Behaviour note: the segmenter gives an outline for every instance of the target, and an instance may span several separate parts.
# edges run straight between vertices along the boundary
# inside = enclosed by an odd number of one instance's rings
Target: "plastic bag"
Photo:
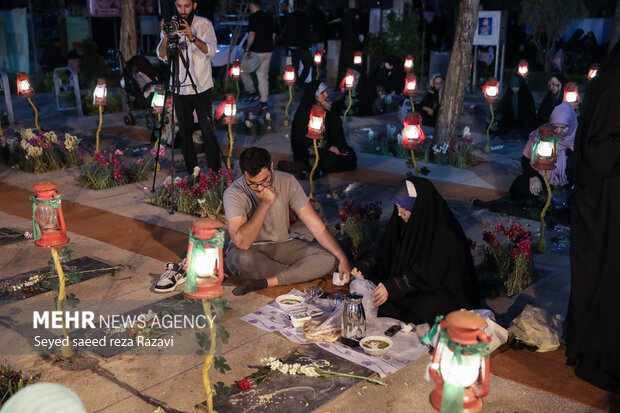
[[[516,338],[529,345],[536,346],[538,352],[543,352],[556,350],[560,344],[560,339],[563,333],[562,326],[564,319],[560,314],[551,315],[543,309],[527,304],[522,313],[512,321],[508,331],[516,336]]]
[[[492,352],[507,341],[509,334],[507,330],[495,322],[495,317],[494,313],[490,310],[486,309],[475,309],[474,312],[485,319],[487,325],[483,328],[483,332],[491,336],[490,352]]]
[[[366,324],[375,324],[377,321],[378,307],[373,306],[373,293],[377,286],[371,281],[361,278],[355,278],[350,283],[350,291],[363,296],[362,303],[364,309],[366,320]]]

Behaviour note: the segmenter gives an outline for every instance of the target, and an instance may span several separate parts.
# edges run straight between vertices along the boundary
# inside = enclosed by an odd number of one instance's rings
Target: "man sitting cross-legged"
[[[274,171],[269,152],[262,148],[255,147],[244,150],[240,156],[240,167],[244,175],[235,181],[225,190],[223,198],[229,233],[232,240],[226,255],[226,264],[232,273],[246,280],[244,285],[233,290],[234,295],[243,295],[251,291],[279,285],[287,285],[316,279],[330,273],[338,268],[342,279],[348,282],[351,269],[345,254],[312,207],[301,186],[293,176],[284,172]],[[318,242],[308,242],[297,239],[291,239],[289,232],[289,208],[293,210],[307,227]]]

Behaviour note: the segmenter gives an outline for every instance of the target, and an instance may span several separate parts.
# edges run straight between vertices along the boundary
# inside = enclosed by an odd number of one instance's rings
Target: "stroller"
[[[147,109],[145,119],[147,128],[151,130],[155,127],[157,118],[153,113],[150,105],[158,78],[157,73],[149,61],[143,55],[137,55],[126,61],[119,50],[117,56],[120,72],[120,85],[124,95],[123,105],[128,113],[124,118],[125,125],[134,125],[136,121],[132,110],[141,109]]]

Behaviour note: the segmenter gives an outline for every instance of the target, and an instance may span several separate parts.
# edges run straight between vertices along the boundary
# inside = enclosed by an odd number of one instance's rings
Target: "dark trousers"
[[[313,64],[313,60],[312,55],[310,49],[299,48],[297,49],[290,49],[293,67],[294,67],[297,74],[299,67],[299,62],[301,61],[303,65],[302,73],[299,76],[297,82],[298,85],[303,85],[305,82],[308,75]]]
[[[181,139],[181,147],[187,171],[190,175],[198,164],[196,150],[193,141],[192,136],[194,129],[193,111],[196,110],[200,128],[202,132],[204,150],[206,157],[207,167],[217,172],[221,167],[220,150],[214,130],[212,117],[213,87],[201,93],[186,95],[175,95],[175,112],[178,117],[179,129],[179,135]]]

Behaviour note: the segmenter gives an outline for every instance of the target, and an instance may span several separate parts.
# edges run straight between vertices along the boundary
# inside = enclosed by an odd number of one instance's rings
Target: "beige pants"
[[[246,91],[251,94],[257,92],[250,73],[256,72],[258,80],[258,86],[260,97],[260,102],[266,103],[268,101],[269,91],[269,69],[272,52],[261,53],[251,52],[249,58],[247,54],[243,57],[240,67],[241,69],[241,77]]]
[[[313,280],[331,273],[336,270],[339,260],[316,242],[307,242],[302,240],[294,239],[285,242],[253,245],[247,250],[238,249],[232,243],[225,257],[226,265],[233,274],[245,279],[265,279],[269,277],[276,276],[280,285],[286,285]]]

